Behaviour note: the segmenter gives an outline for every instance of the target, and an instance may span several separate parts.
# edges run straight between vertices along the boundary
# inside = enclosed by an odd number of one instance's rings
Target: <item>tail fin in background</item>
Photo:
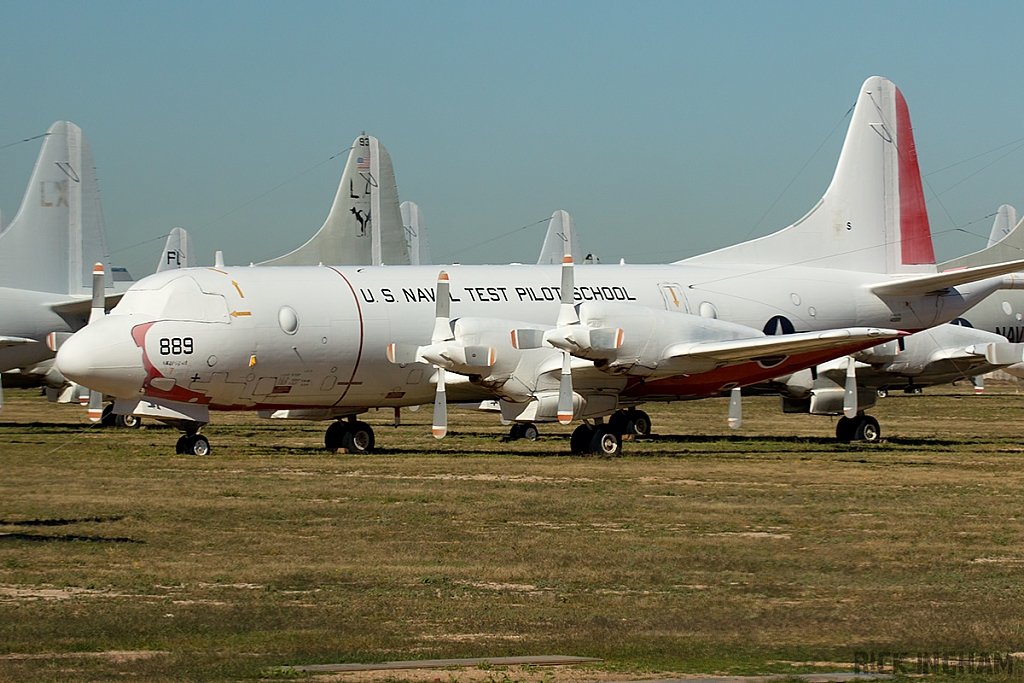
[[[391,159],[385,147],[375,138],[363,133],[353,144],[331,211],[321,229],[301,247],[283,256],[260,263],[264,266],[324,265],[402,265],[410,262],[399,205],[397,187]]]
[[[833,178],[823,197],[809,213],[789,227],[773,234],[688,259],[687,263],[726,264],[805,265],[825,268],[893,274],[935,272],[935,259],[908,107],[899,89],[889,80],[877,76],[867,79],[861,89]]]
[[[71,295],[87,295],[92,292],[92,265],[98,262],[104,265],[106,288],[112,287],[110,262],[99,195],[98,178],[90,144],[80,128],[68,121],[58,121],[51,126],[44,141],[19,211],[0,235],[0,286]]]
[[[430,253],[428,237],[424,219],[418,205],[410,201],[401,202],[400,208],[403,226],[405,232],[411,265],[432,265]]]
[[[582,255],[572,217],[565,210],[557,210],[552,215],[537,263],[542,264],[561,264],[566,253],[564,243],[568,240],[573,263],[582,263]]]
[[[157,267],[156,272],[175,269],[191,267],[198,265],[194,255],[195,254],[191,237],[187,231],[180,227],[174,227],[169,234]]]
[[[994,264],[1017,260],[1024,258],[1024,219],[1014,223],[1012,229],[1006,232],[1004,236],[995,243],[991,242],[986,248],[970,254],[953,259],[939,265],[940,271],[952,269]],[[1016,218],[1016,211],[1012,206],[1002,205],[997,213],[992,232],[992,238],[1004,229],[1005,225]]]
[[[1019,221],[1017,210],[1012,206],[1005,204],[1000,206],[997,211],[987,246],[990,247],[1003,239],[1010,234]]]

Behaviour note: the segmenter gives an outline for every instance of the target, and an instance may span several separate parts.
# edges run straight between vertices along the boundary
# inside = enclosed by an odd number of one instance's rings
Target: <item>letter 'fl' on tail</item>
[[[91,294],[93,265],[100,262],[104,266],[106,287],[112,287],[110,262],[99,195],[98,178],[90,144],[80,128],[68,121],[58,121],[52,125],[47,133],[19,211],[0,236],[0,286],[18,289],[73,295]]]
[[[876,76],[866,80],[861,89],[833,178],[823,197],[811,211],[793,225],[770,235],[688,259],[689,263],[744,265],[797,265],[876,273],[935,273],[935,259],[909,111],[903,95],[890,80]]]
[[[161,272],[167,270],[192,267],[198,265],[195,256],[194,248],[190,234],[184,229],[180,227],[174,227],[169,234],[157,267],[156,272]]]
[[[343,173],[337,193],[329,215],[320,230],[301,247],[283,256],[263,262],[258,265],[279,266],[312,265],[408,265],[410,261],[400,209],[396,182],[390,155],[377,139],[364,133],[355,140]]]

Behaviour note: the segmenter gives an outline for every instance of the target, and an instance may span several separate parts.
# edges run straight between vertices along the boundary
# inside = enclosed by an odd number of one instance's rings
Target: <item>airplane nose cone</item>
[[[56,358],[56,367],[66,378],[94,390],[120,398],[133,398],[140,394],[146,375],[141,350],[132,339],[131,331],[137,322],[125,316],[107,316],[92,323],[74,334],[60,346]]]

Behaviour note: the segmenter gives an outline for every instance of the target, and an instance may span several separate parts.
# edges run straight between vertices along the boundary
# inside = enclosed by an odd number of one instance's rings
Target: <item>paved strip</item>
[[[450,659],[398,661],[366,664],[356,663],[289,666],[276,667],[282,670],[309,672],[342,672],[411,669],[421,669],[442,668],[456,666],[474,666],[486,663],[498,666],[526,665],[531,666],[551,666],[604,661],[596,658],[556,655],[544,655],[540,656],[526,656]]]
[[[619,681],[614,683],[655,683],[768,683],[779,680],[790,680],[794,678],[798,678],[808,683],[839,683],[862,680],[866,681],[892,678],[891,674],[878,674],[842,672],[838,673],[784,674],[760,676],[716,676],[675,679],[646,679],[631,681]]]

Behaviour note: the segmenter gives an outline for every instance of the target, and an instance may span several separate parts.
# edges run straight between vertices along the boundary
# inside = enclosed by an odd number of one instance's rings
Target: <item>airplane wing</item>
[[[37,340],[27,338],[11,336],[0,336],[0,348],[5,348],[30,344],[38,343]]]
[[[667,360],[697,359],[714,361],[723,366],[836,348],[848,344],[853,345],[865,341],[875,341],[879,343],[910,334],[905,332],[889,329],[855,327],[821,331],[723,341],[675,344],[669,347],[665,354]]]
[[[870,291],[879,296],[901,296],[924,295],[959,285],[1020,271],[1024,268],[1024,259],[995,264],[975,267],[899,279],[873,285],[869,287]]]
[[[51,309],[55,312],[63,316],[82,316],[88,319],[91,309],[91,299],[85,298],[65,302],[61,302],[51,305]],[[123,292],[105,295],[105,308],[108,310],[117,305],[125,293]]]

